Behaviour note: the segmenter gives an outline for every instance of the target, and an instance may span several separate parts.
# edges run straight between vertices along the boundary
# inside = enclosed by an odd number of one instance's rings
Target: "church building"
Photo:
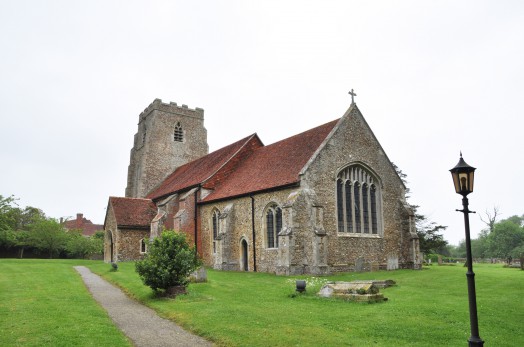
[[[204,110],[155,100],[141,113],[131,152],[125,197],[109,197],[104,225],[105,235],[104,259],[108,262],[140,259],[147,251],[149,240],[160,235],[163,229],[172,229],[185,233],[189,242],[194,244],[205,265],[222,270],[267,272],[285,275],[304,274],[326,274],[345,271],[371,271],[381,269],[420,268],[419,242],[415,229],[413,212],[405,200],[405,186],[355,103],[351,104],[342,117],[269,145],[265,145],[256,133],[208,154],[207,132],[204,126]]]

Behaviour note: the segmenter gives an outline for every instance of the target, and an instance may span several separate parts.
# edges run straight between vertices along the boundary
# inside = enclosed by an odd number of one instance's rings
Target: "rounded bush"
[[[189,282],[189,275],[201,264],[196,254],[194,247],[190,247],[186,240],[185,235],[171,230],[165,230],[160,237],[156,238],[150,243],[148,251],[144,259],[136,262],[136,270],[145,285],[149,286],[155,291],[168,291],[170,288],[178,286],[186,286]]]

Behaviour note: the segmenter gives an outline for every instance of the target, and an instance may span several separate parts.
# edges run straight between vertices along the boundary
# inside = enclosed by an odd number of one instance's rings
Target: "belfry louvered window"
[[[338,230],[339,233],[363,234],[381,234],[381,211],[380,188],[377,178],[367,169],[360,165],[352,165],[342,170],[337,176],[336,187]]]
[[[267,243],[267,248],[278,248],[278,234],[281,230],[282,226],[282,212],[281,208],[274,204],[267,208],[266,215],[266,221]]]
[[[174,141],[179,142],[183,142],[183,130],[181,125],[179,121],[175,126],[174,133]]]

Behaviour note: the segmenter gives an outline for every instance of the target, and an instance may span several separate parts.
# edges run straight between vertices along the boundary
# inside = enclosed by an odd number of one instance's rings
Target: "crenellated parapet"
[[[164,103],[162,100],[157,98],[147,107],[140,113],[139,118],[139,124],[149,116],[153,111],[157,111],[183,116],[195,118],[204,120],[204,109],[197,107],[194,109],[189,108],[187,105],[183,104],[180,106],[175,102]]]

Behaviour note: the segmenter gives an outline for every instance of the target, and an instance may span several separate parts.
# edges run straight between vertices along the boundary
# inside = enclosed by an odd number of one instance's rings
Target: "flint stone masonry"
[[[128,172],[127,197],[139,197],[148,195],[154,200],[149,200],[158,210],[155,218],[151,218],[149,237],[157,237],[163,228],[173,228],[186,234],[189,242],[195,245],[205,265],[221,270],[269,272],[284,275],[316,274],[321,275],[337,272],[391,270],[402,268],[420,269],[419,246],[414,224],[414,213],[405,200],[405,187],[395,169],[355,104],[351,106],[341,118],[267,146],[254,134],[208,155],[207,134],[203,124],[203,110],[189,108],[157,99],[140,116]],[[337,210],[337,179],[351,170],[368,175],[377,194],[373,196],[376,217],[372,232],[354,232],[346,226],[340,228]],[[134,239],[144,234],[129,230],[126,242],[123,235],[117,233],[126,227],[113,225],[110,217],[106,217],[106,228],[114,231],[114,255],[123,259],[136,256],[120,248],[133,246]],[[277,234],[278,247],[268,241],[267,210],[274,205],[281,209],[281,222]],[[183,142],[173,141],[173,131],[179,122],[183,130]],[[106,254],[111,251],[108,243],[112,237],[106,236]],[[344,176],[344,180],[354,180],[353,176]],[[187,176],[199,177],[207,177],[190,180]],[[218,235],[213,234],[214,222]],[[191,175],[195,170],[202,175]],[[361,180],[354,181],[356,188]],[[218,216],[213,223],[213,213]]]
[[[128,169],[128,176],[126,192],[126,197],[144,197],[178,167],[208,154],[207,131],[204,127],[204,110],[200,108],[192,109],[183,104],[181,108],[175,103],[164,103],[159,99],[155,99],[139,116],[138,130],[134,137],[134,145],[130,153],[130,163]],[[174,131],[177,124],[181,125],[183,132],[183,142],[174,141]]]

